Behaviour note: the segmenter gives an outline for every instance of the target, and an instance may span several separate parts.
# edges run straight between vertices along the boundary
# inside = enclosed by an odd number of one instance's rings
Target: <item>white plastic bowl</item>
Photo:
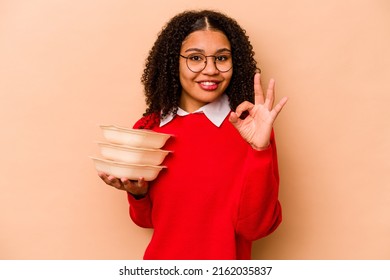
[[[117,144],[126,145],[134,147],[149,148],[159,149],[159,148],[163,147],[166,142],[172,135],[168,134],[155,132],[151,130],[141,129],[130,129],[116,126],[112,125],[102,125],[100,126],[103,131],[104,136],[109,142]]]
[[[150,165],[160,165],[163,161],[170,151],[158,149],[141,148],[133,147],[122,145],[107,143],[98,142],[99,147],[101,155],[105,158],[111,160],[116,161],[133,164]]]
[[[124,163],[111,161],[109,160],[90,157],[94,161],[96,170],[114,176],[118,178],[127,178],[131,180],[137,180],[142,177],[147,181],[153,181],[158,175],[161,170],[167,167],[163,166],[142,165],[130,164]]]

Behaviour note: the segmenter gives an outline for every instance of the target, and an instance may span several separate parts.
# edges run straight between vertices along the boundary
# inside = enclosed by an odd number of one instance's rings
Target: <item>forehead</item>
[[[182,51],[185,51],[193,48],[205,51],[216,51],[224,48],[231,49],[230,43],[225,34],[219,31],[211,30],[199,30],[201,31],[196,31],[188,35],[183,42],[181,47]]]

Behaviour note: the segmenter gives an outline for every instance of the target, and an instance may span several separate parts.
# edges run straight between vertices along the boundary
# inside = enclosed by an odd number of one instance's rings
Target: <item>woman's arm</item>
[[[278,199],[279,183],[279,176],[275,140],[272,132],[269,147],[261,151],[249,150],[244,167],[242,178],[242,188],[237,216],[236,229],[237,233],[246,239],[252,241],[266,236],[274,231],[281,222],[282,218],[281,207]]]

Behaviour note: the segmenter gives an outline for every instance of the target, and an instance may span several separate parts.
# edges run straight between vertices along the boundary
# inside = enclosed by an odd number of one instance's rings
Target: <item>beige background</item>
[[[98,125],[103,123],[131,126],[145,110],[140,77],[146,56],[163,24],[179,11],[190,8],[214,8],[227,13],[238,20],[250,35],[265,81],[272,77],[276,79],[278,97],[289,96],[290,100],[276,124],[281,176],[280,198],[284,208],[284,222],[274,234],[255,243],[253,258],[266,259],[390,259],[390,139],[388,106],[390,101],[390,2],[386,0],[263,1],[199,1],[61,0],[0,0],[0,120],[1,124],[0,167],[0,259],[140,259],[150,236],[151,231],[135,226],[129,219],[125,194],[106,186],[97,176],[89,156],[98,154],[96,140],[103,139]]]

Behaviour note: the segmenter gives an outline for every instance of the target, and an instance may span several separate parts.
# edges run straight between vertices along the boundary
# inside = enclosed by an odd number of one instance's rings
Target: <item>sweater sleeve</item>
[[[140,199],[136,199],[129,193],[127,193],[130,206],[129,207],[129,213],[131,218],[135,224],[141,227],[148,228],[152,228],[153,226],[151,219],[151,201],[149,195],[147,195],[144,197]]]
[[[248,152],[244,166],[242,182],[243,186],[240,197],[239,204],[236,228],[237,233],[246,239],[253,241],[266,236],[273,232],[281,222],[281,207],[278,198],[279,182],[279,178],[277,156],[274,134],[272,133],[270,141],[270,145],[266,150],[260,151],[253,150],[250,146]]]

